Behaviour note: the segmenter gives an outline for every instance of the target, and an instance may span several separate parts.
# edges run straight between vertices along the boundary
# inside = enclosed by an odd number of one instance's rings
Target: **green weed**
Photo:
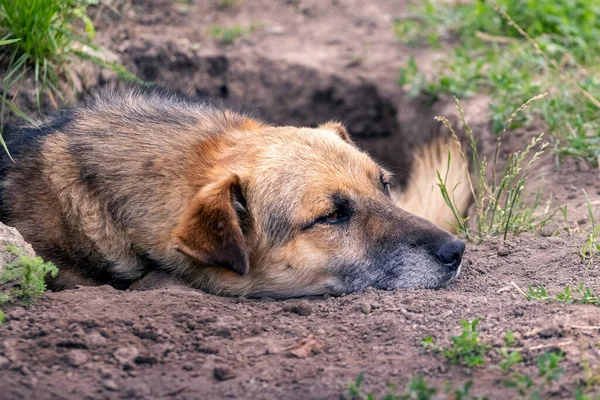
[[[527,294],[513,282],[513,284],[522,295],[528,300],[552,300],[569,304],[573,303],[593,305],[600,305],[600,297],[596,296],[589,287],[585,287],[583,283],[579,283],[577,287],[578,298],[574,296],[569,285],[566,286],[563,292],[559,293],[554,297],[548,295],[546,288],[543,286],[533,286],[529,285]]]
[[[547,291],[545,287],[541,286],[534,286],[528,285],[528,293],[526,297],[527,300],[547,300],[548,298]]]
[[[576,156],[596,165],[600,152],[600,72],[599,64],[600,36],[600,3],[594,0],[543,0],[539,1],[483,0],[468,2],[449,2],[426,0],[413,7],[410,17],[394,22],[394,32],[403,43],[416,44],[425,41],[437,48],[442,40],[458,42],[457,48],[439,64],[433,78],[424,77],[413,59],[401,72],[400,83],[409,89],[409,95],[425,94],[435,100],[441,92],[463,97],[483,92],[489,94],[494,132],[499,133],[510,114],[525,99],[546,91],[551,94],[512,121],[510,128],[528,125],[533,120],[543,120],[553,138],[553,150],[559,155]]]
[[[598,242],[598,238],[600,234],[600,225],[596,224],[593,211],[591,205],[590,200],[585,190],[583,190],[586,200],[588,211],[591,227],[589,231],[586,236],[586,240],[580,247],[578,251],[579,255],[583,261],[588,263],[588,266],[592,264],[596,256],[600,251],[600,243]]]
[[[220,7],[225,8],[229,8],[234,6],[238,4],[239,0],[216,0],[216,4]]]
[[[538,356],[537,361],[538,373],[539,379],[535,380],[534,377],[517,373],[513,373],[512,378],[504,381],[506,387],[516,388],[522,397],[526,397],[532,400],[539,400],[543,391],[547,384],[558,379],[564,370],[560,367],[560,363],[564,356],[563,352],[548,352]]]
[[[24,304],[31,304],[43,294],[46,290],[45,277],[50,276],[55,277],[58,271],[55,265],[49,262],[45,262],[41,257],[31,257],[23,255],[22,251],[14,246],[7,246],[5,250],[19,256],[16,262],[5,265],[0,281],[3,284],[7,284],[13,289],[9,292],[4,292],[0,297],[0,305],[7,302],[18,301]]]
[[[534,102],[545,96],[539,95],[532,98],[513,112],[497,137],[496,147],[491,166],[491,178],[488,173],[488,159],[480,156],[477,149],[477,141],[470,126],[467,121],[462,107],[458,99],[455,99],[458,111],[458,116],[464,127],[470,147],[471,157],[469,162],[461,146],[461,154],[465,163],[469,163],[475,181],[468,177],[468,183],[474,198],[476,207],[475,214],[471,217],[476,233],[470,232],[466,219],[462,217],[452,197],[452,192],[457,188],[449,188],[438,172],[438,185],[445,201],[455,216],[458,233],[464,234],[469,242],[475,240],[482,242],[486,237],[502,235],[505,240],[508,234],[517,235],[522,232],[539,230],[554,217],[554,213],[550,213],[547,206],[541,213],[538,209],[542,203],[543,194],[540,188],[532,204],[524,201],[525,189],[531,167],[537,162],[545,150],[547,143],[541,143],[544,134],[534,137],[524,150],[510,154],[502,170],[498,173],[499,165],[498,156],[503,136],[514,119]],[[439,116],[435,119],[442,122],[450,131],[456,142],[460,145],[458,136],[453,126],[447,118]],[[540,146],[538,150],[534,152],[534,148]]]
[[[461,323],[463,329],[462,333],[458,336],[451,337],[452,345],[446,348],[441,347],[435,344],[432,337],[428,337],[423,340],[421,344],[427,348],[431,348],[435,351],[439,352],[449,360],[453,364],[459,364],[471,368],[485,364],[485,356],[490,347],[479,340],[479,332],[476,327],[481,320],[481,317],[470,322],[462,320]]]
[[[422,375],[417,375],[410,380],[405,391],[402,393],[397,393],[397,389],[394,385],[389,385],[389,393],[382,398],[382,400],[430,400],[437,393],[436,389],[430,386],[428,382],[424,379]],[[348,386],[348,394],[354,399],[375,400],[375,395],[371,393],[366,393],[360,388],[365,379],[361,372],[356,381]]]
[[[244,36],[250,33],[257,28],[253,25],[249,27],[244,27],[240,25],[236,25],[232,27],[227,27],[215,26],[211,27],[208,31],[211,36],[215,39],[225,44],[230,44],[239,38]]]
[[[515,339],[512,331],[508,330],[505,334],[503,341],[506,347],[501,347],[498,352],[502,359],[501,363],[499,365],[503,372],[506,374],[511,370],[513,366],[523,361],[519,351],[516,350],[510,351],[509,348],[515,346]]]

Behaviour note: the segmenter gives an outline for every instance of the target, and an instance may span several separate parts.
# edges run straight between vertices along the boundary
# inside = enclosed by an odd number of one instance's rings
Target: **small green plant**
[[[580,295],[580,297],[577,301],[581,304],[587,304],[600,305],[600,297],[594,295],[589,287],[585,288],[583,285],[583,283],[579,283],[577,290]]]
[[[573,302],[573,299],[570,286],[568,285],[567,285],[562,293],[558,293],[556,296],[557,300],[568,304]]]
[[[426,348],[431,348],[435,351],[439,352],[443,355],[453,364],[459,364],[471,368],[485,364],[485,356],[490,347],[487,343],[482,343],[479,339],[479,332],[476,327],[482,319],[478,318],[470,322],[462,320],[461,323],[463,330],[459,336],[452,336],[452,345],[446,349],[435,344],[432,337],[427,337],[420,343]]]
[[[600,251],[600,244],[598,240],[600,233],[600,225],[596,224],[593,211],[591,205],[590,200],[585,190],[583,190],[586,200],[591,227],[589,231],[586,236],[586,240],[580,247],[578,253],[582,260],[588,263],[588,266],[592,264],[596,256]]]
[[[225,8],[229,8],[235,6],[238,2],[238,0],[216,0],[217,5],[220,7]]]
[[[499,365],[503,372],[506,374],[510,372],[513,366],[523,361],[519,351],[516,350],[510,351],[509,348],[514,346],[516,342],[512,331],[508,330],[505,334],[503,341],[506,347],[501,347],[498,351],[502,359],[501,363]]]
[[[453,191],[457,188],[449,188],[438,172],[438,185],[445,201],[454,214],[458,232],[464,234],[468,240],[482,242],[486,237],[500,235],[505,239],[509,233],[516,235],[522,232],[539,230],[554,217],[554,213],[550,213],[547,206],[542,212],[536,211],[542,202],[543,193],[539,190],[533,203],[524,202],[524,195],[530,169],[539,160],[548,143],[541,144],[543,134],[532,139],[525,149],[510,155],[502,171],[498,173],[499,164],[498,156],[502,138],[513,120],[533,102],[544,97],[546,95],[537,95],[521,105],[510,117],[496,141],[496,147],[491,167],[491,179],[488,175],[488,161],[486,157],[481,158],[477,149],[477,141],[470,126],[467,121],[462,107],[458,99],[455,99],[459,118],[463,125],[470,145],[471,155],[470,163],[474,178],[474,182],[468,176],[468,183],[475,200],[476,210],[471,220],[477,232],[474,236],[470,231],[466,219],[461,216],[452,196]],[[435,118],[444,124],[450,131],[456,142],[461,146],[455,129],[447,118],[439,116]],[[463,162],[468,163],[465,153],[460,146]],[[533,153],[534,148],[539,145],[539,149]]]
[[[422,375],[417,375],[410,380],[404,393],[397,393],[397,388],[393,385],[389,385],[389,393],[384,396],[381,400],[430,400],[437,393],[436,389],[430,386],[428,382],[424,379]],[[354,399],[371,400],[375,400],[375,395],[371,393],[365,393],[361,388],[361,386],[364,381],[364,376],[361,372],[356,381],[348,386],[348,394]]]
[[[252,32],[257,28],[253,24],[249,27],[244,27],[240,25],[236,25],[232,27],[228,27],[214,26],[209,29],[209,34],[215,39],[225,44],[232,44],[235,40]]]
[[[0,300],[0,304],[15,301],[19,301],[25,304],[31,304],[43,294],[46,290],[45,277],[50,276],[55,277],[58,271],[55,265],[49,262],[45,262],[41,257],[31,257],[23,255],[22,251],[14,246],[7,246],[5,250],[19,256],[16,262],[5,265],[0,281],[3,285],[9,283],[12,289],[9,293],[2,293]]]
[[[542,286],[534,286],[528,285],[528,292],[526,293],[513,282],[513,284],[522,295],[528,300],[552,300],[569,304],[573,303],[595,305],[600,305],[600,297],[596,296],[589,287],[586,287],[580,282],[577,287],[578,298],[574,296],[570,286],[568,284],[563,291],[559,293],[554,297],[548,295],[546,288]]]
[[[529,300],[547,300],[548,298],[547,291],[545,287],[543,286],[534,286],[528,285],[528,293],[526,299]]]
[[[509,387],[516,388],[522,397],[527,397],[532,400],[539,400],[547,384],[558,379],[564,370],[560,367],[560,363],[564,356],[563,352],[547,352],[542,355],[538,356],[537,361],[538,373],[539,379],[535,380],[530,376],[517,373],[513,373],[512,378],[504,381],[504,386]]]

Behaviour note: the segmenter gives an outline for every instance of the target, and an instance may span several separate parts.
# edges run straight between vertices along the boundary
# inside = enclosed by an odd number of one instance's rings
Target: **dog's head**
[[[232,140],[237,144],[224,152],[210,183],[202,187],[190,204],[173,236],[176,248],[190,259],[200,262],[189,275],[198,286],[215,293],[235,295],[268,296],[280,298],[325,293],[338,294],[363,290],[368,287],[391,289],[420,287],[440,288],[459,275],[464,243],[425,220],[402,210],[395,205],[390,196],[389,174],[351,142],[345,129],[340,124],[328,123],[315,129],[284,127],[259,127],[242,132]]]

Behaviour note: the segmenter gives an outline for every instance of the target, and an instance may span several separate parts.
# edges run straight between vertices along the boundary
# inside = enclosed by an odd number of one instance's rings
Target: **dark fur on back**
[[[32,230],[57,230],[56,223],[44,225],[42,209],[61,226],[62,239],[48,240],[51,235],[34,235],[30,240],[40,255],[62,266],[80,271],[85,279],[97,283],[111,283],[118,287],[127,287],[131,280],[129,276],[120,277],[112,272],[117,261],[112,261],[95,249],[95,242],[79,231],[80,217],[86,211],[76,210],[79,204],[69,204],[73,199],[62,199],[56,185],[48,184],[48,180],[56,179],[56,174],[52,173],[54,161],[62,164],[58,173],[63,174],[65,191],[74,184],[68,180],[76,179],[75,188],[83,193],[84,198],[93,197],[108,218],[101,217],[98,223],[123,232],[147,217],[148,209],[131,206],[132,202],[142,205],[151,201],[152,187],[142,184],[143,190],[133,184],[140,178],[161,185],[167,190],[168,182],[184,173],[162,168],[158,160],[164,154],[178,154],[198,140],[192,133],[180,137],[179,131],[190,131],[207,120],[207,133],[215,133],[241,122],[242,116],[238,114],[226,114],[225,110],[200,98],[190,98],[158,88],[135,87],[125,91],[113,92],[107,91],[92,98],[81,106],[53,114],[36,126],[10,128],[5,136],[11,158],[3,151],[0,159],[0,220],[10,225],[16,225],[26,232]],[[155,269],[160,263],[153,257],[151,248],[140,248],[133,241],[129,246],[130,257],[134,258],[140,272]],[[135,148],[137,155],[131,154],[132,146],[119,146],[127,141],[137,141]],[[60,209],[50,210],[49,204],[60,205]],[[72,174],[64,170],[66,166],[74,168]],[[18,196],[29,196],[30,200],[19,199]],[[159,211],[157,218],[168,217]],[[134,226],[141,231],[144,226]],[[122,180],[127,174],[131,178]]]

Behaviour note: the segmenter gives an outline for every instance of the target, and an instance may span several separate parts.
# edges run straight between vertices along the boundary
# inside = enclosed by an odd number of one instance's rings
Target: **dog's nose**
[[[436,258],[443,264],[447,266],[452,269],[457,269],[461,263],[463,254],[465,249],[465,243],[459,240],[451,240],[453,241],[446,242],[439,247],[435,253]]]

